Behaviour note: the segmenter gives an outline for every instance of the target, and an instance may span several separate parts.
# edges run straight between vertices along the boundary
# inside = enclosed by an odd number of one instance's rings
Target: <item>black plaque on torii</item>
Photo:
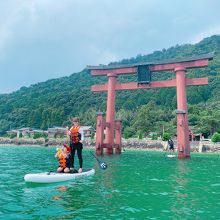
[[[149,84],[151,80],[151,76],[150,65],[140,65],[138,66],[137,67],[137,72],[138,80],[138,84]]]

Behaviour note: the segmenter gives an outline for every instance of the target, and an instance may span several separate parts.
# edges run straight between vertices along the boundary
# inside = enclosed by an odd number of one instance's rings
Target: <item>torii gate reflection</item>
[[[190,157],[189,129],[188,126],[187,103],[186,90],[186,86],[200,85],[204,85],[208,84],[208,78],[186,78],[186,69],[204,67],[208,66],[208,61],[213,59],[213,53],[203,55],[172,60],[152,62],[148,63],[139,63],[128,65],[119,65],[97,66],[86,66],[90,71],[92,76],[108,76],[108,84],[94,85],[90,88],[94,92],[107,92],[107,101],[106,122],[104,122],[103,113],[97,113],[96,138],[96,154],[99,155],[103,154],[103,148],[107,149],[106,154],[112,154],[115,147],[115,153],[121,153],[121,121],[115,121],[115,102],[116,90],[125,90],[148,89],[153,88],[176,87],[177,97],[177,142],[178,158],[185,158]],[[177,77],[170,80],[155,81],[151,81],[151,72],[159,72],[162,71],[174,71]],[[137,73],[138,75],[139,82],[119,83],[117,81],[117,76],[124,74],[134,74]],[[105,140],[103,140],[104,134],[104,128],[106,128]],[[115,144],[114,141],[114,130],[115,132]]]

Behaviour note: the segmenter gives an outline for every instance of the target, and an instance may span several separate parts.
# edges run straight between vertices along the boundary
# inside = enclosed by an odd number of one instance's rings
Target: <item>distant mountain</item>
[[[69,125],[69,118],[72,116],[80,116],[82,125],[95,125],[97,111],[106,111],[106,93],[91,93],[91,85],[102,83],[107,81],[105,77],[91,77],[88,71],[85,69],[82,71],[69,76],[51,80],[26,87],[22,87],[17,91],[10,94],[0,95],[0,132],[4,133],[6,130],[29,126],[30,127],[45,129],[52,126],[64,126]],[[189,108],[189,115],[190,125],[194,126],[197,132],[202,132],[207,134],[211,134],[216,131],[220,131],[220,123],[217,122],[220,114],[220,36],[216,35],[205,39],[196,44],[177,45],[168,49],[164,49],[160,51],[156,51],[151,54],[145,55],[137,55],[135,58],[125,59],[110,64],[126,64],[153,61],[197,55],[215,51],[214,59],[207,68],[193,69],[188,72],[188,77],[202,77],[209,76],[209,86],[194,86],[187,89]],[[176,93],[174,88],[164,88],[160,89],[131,91],[123,91],[117,92],[116,104],[117,114],[123,121],[123,133],[125,137],[140,135],[154,131],[161,135],[162,127],[166,130],[164,132],[175,133],[175,125]],[[153,80],[173,78],[173,73],[164,73],[158,73],[153,75]],[[124,77],[120,77],[120,81],[131,81],[136,80],[136,76],[128,76]]]

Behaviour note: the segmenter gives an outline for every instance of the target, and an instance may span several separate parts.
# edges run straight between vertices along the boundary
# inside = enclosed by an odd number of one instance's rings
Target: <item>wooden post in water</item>
[[[102,155],[103,153],[103,149],[102,145],[103,147],[104,131],[104,117],[102,112],[98,112],[97,114],[96,127],[96,155]]]
[[[186,69],[180,66],[175,69],[176,75],[176,81],[177,101],[177,129],[178,157],[181,159],[188,157],[190,157],[190,149],[189,136],[188,117],[187,111],[188,111],[187,107],[186,88]]]
[[[122,127],[122,121],[120,120],[115,120],[115,143],[116,147],[115,148],[115,152],[116,154],[120,154],[121,152],[122,142],[121,138],[122,140],[122,133],[121,135]]]
[[[116,80],[117,75],[113,73],[109,73],[108,75],[107,73],[108,79],[108,86],[107,103],[106,122],[106,136],[105,140],[106,146],[106,152],[107,154],[111,154],[113,153],[114,139],[114,130],[115,124],[114,126],[115,116],[115,86],[117,81]]]

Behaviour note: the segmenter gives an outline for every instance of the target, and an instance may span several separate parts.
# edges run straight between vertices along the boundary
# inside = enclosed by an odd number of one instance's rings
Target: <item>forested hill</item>
[[[54,126],[64,126],[69,125],[69,118],[72,116],[79,116],[83,125],[95,125],[96,111],[106,111],[106,93],[93,93],[90,91],[91,85],[106,82],[106,77],[91,77],[88,71],[85,68],[82,72],[76,73],[69,76],[50,80],[27,87],[23,87],[17,91],[10,94],[0,95],[0,132],[2,133],[10,129],[14,129],[24,127],[31,127],[44,129]],[[189,44],[183,45],[177,45],[168,49],[160,50],[148,55],[139,55],[130,59],[124,59],[116,64],[125,64],[152,61],[198,55],[215,51],[214,59],[207,68],[195,69],[188,71],[188,77],[209,77],[209,86],[192,86],[187,89],[187,95],[189,106],[189,122],[197,131],[211,134],[216,131],[220,131],[220,36],[211,36],[194,45]],[[176,100],[176,95],[175,88],[163,88],[158,89],[131,91],[125,91],[117,92],[116,103],[117,117],[123,119],[123,134],[127,137],[150,132],[157,132],[159,135],[164,128],[165,132],[174,133],[176,124],[175,120]],[[174,77],[173,73],[153,73],[153,80],[164,79]],[[135,76],[121,77],[120,81],[136,80]]]

